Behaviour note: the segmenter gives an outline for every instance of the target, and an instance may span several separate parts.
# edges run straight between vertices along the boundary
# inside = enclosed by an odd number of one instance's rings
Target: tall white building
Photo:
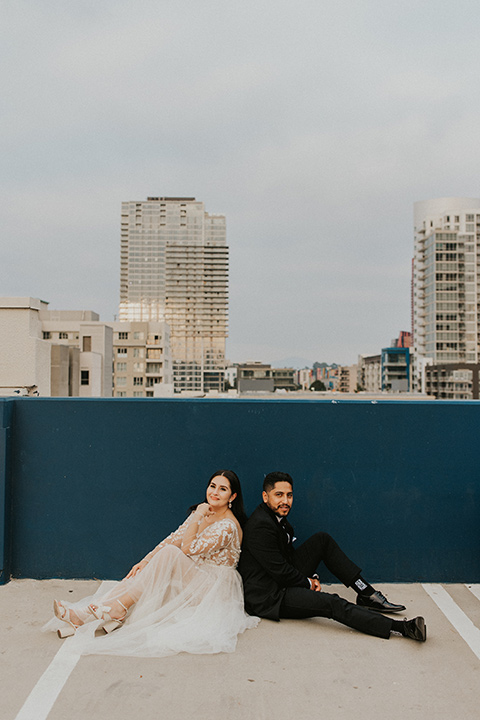
[[[453,198],[434,199],[415,203],[414,208],[413,316],[414,347],[414,376],[417,390],[421,389],[421,367],[427,363],[437,364],[465,362],[478,363],[479,319],[479,283],[477,262],[480,262],[480,198]]]
[[[150,197],[145,201],[122,202],[121,235],[121,258],[120,321],[165,321],[169,323],[174,386],[176,390],[204,391],[211,389],[223,389],[223,373],[225,366],[225,348],[228,326],[228,248],[226,244],[226,220],[224,215],[211,215],[205,211],[204,203],[191,198]]]

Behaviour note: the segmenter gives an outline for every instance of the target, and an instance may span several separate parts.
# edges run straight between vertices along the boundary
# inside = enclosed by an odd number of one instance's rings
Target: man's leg
[[[312,536],[295,551],[294,566],[310,578],[314,573],[322,560],[330,572],[334,575],[347,587],[352,587],[358,596],[357,603],[367,608],[381,612],[401,612],[405,610],[405,606],[392,603],[381,593],[375,590],[361,575],[361,569],[347,557],[335,541],[328,533],[318,532]]]
[[[336,594],[317,592],[303,588],[287,588],[280,609],[280,618],[299,618],[321,617],[330,618],[347,626],[367,634],[382,638],[388,638],[392,629],[392,619],[350,603]]]
[[[319,564],[323,561],[329,571],[333,574],[346,586],[350,586],[354,579],[361,573],[361,568],[349,559],[334,540],[328,533],[318,532],[312,536],[297,549],[295,550],[294,563],[295,567],[301,572],[310,577],[316,572]]]

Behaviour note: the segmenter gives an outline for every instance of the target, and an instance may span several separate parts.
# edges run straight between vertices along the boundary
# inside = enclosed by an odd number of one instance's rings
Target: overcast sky
[[[226,214],[230,255],[230,334],[226,353],[232,361],[253,359],[276,363],[285,359],[353,364],[359,353],[376,353],[409,325],[413,201],[445,196],[480,196],[479,0],[335,0],[127,0],[3,0],[0,27],[2,92],[0,295],[36,296],[50,302],[51,309],[93,309],[108,321],[119,311],[120,202],[156,196],[191,196],[204,201],[208,212]]]

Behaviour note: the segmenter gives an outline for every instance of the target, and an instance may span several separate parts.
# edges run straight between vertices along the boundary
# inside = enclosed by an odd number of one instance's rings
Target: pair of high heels
[[[97,606],[92,604],[87,607],[86,610],[80,609],[73,611],[60,601],[54,600],[54,613],[56,617],[71,626],[70,627],[58,629],[57,633],[60,638],[65,638],[74,635],[77,629],[86,622],[90,621],[94,618],[103,621],[102,627],[105,632],[109,633],[121,626],[125,620],[129,610],[118,599],[117,601],[125,611],[124,615],[119,619],[111,617],[111,606]],[[81,623],[76,623],[73,619],[74,614]]]

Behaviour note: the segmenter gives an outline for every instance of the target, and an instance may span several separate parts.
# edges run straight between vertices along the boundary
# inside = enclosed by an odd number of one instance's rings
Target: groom
[[[239,569],[243,579],[246,610],[249,614],[271,619],[292,618],[326,617],[368,634],[387,639],[392,633],[420,641],[426,641],[426,627],[422,616],[410,620],[394,620],[382,614],[405,611],[405,606],[390,603],[384,595],[372,587],[361,575],[361,569],[346,556],[329,534],[321,532],[316,533],[297,549],[293,547],[293,529],[286,519],[293,503],[293,480],[289,474],[281,472],[272,472],[265,477],[263,488],[263,502],[251,515],[245,526]],[[322,592],[316,569],[321,561],[344,584],[352,588],[357,594],[356,605],[347,601],[335,594]]]

